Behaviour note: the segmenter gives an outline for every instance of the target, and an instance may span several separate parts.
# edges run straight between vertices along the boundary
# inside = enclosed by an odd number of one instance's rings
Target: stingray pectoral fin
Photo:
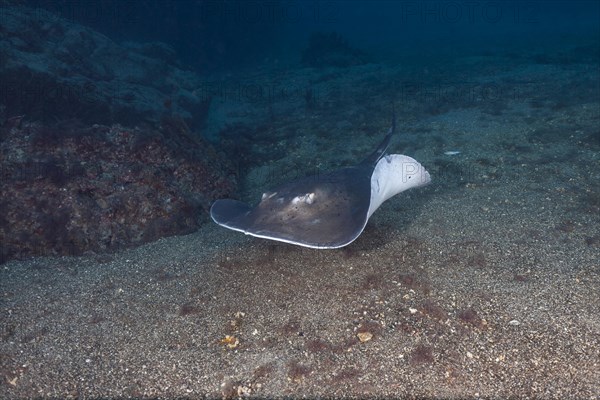
[[[432,181],[430,175],[426,170],[418,161],[408,156],[397,154],[391,154],[384,157],[379,160],[375,168],[371,177],[371,198],[368,216],[370,217],[373,213],[383,202],[399,193],[409,189],[423,186],[428,184]]]
[[[215,201],[211,207],[210,212],[211,217],[217,224],[236,231],[245,232],[244,223],[244,218],[251,212],[251,208],[246,204],[237,200],[227,199],[221,199]]]

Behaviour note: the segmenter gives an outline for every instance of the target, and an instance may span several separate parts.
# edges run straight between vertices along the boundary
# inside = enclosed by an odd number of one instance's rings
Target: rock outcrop
[[[98,123],[110,125],[116,123],[132,127],[142,121],[157,123],[163,114],[175,114],[183,118],[187,124],[193,128],[201,127],[206,117],[209,99],[196,95],[196,88],[201,85],[197,75],[178,64],[174,50],[163,43],[128,43],[118,44],[107,37],[93,30],[58,17],[50,12],[22,7],[3,7],[0,28],[0,104],[6,117],[26,115],[29,120],[48,122],[73,118],[91,124]]]
[[[75,255],[90,251],[103,251],[138,245],[166,236],[189,233],[197,229],[203,220],[207,220],[207,211],[214,198],[230,196],[235,188],[234,170],[207,143],[192,136],[183,122],[176,119],[165,119],[159,129],[126,128],[119,125],[108,126],[96,125],[91,126],[62,124],[51,128],[37,123],[23,123],[21,127],[18,120],[11,120],[0,130],[0,261],[43,255]]]
[[[3,5],[0,27],[0,262],[40,255],[67,255],[106,251],[137,245],[167,236],[192,232],[208,219],[207,212],[213,199],[232,195],[237,185],[233,168],[198,132],[207,117],[209,99],[195,95],[201,81],[196,74],[181,67],[173,50],[162,43],[117,43],[93,30],[66,20],[46,11],[14,5]]]

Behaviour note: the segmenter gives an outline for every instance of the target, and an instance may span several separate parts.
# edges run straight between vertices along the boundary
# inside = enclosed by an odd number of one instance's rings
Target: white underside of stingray
[[[226,199],[216,201],[211,208],[211,217],[218,225],[256,237],[319,249],[330,249],[343,247],[353,242],[362,232],[372,214],[388,199],[406,190],[427,185],[431,180],[430,175],[420,163],[409,156],[397,154],[383,155],[393,132],[393,127],[384,141],[372,156],[355,167],[350,167],[315,177],[308,177],[282,185],[272,191],[264,193],[259,204],[252,208],[242,202]]]
[[[371,193],[367,219],[380,207],[382,203],[394,196],[406,190],[427,185],[432,181],[430,175],[421,164],[409,156],[397,154],[386,155],[378,161],[371,177]]]

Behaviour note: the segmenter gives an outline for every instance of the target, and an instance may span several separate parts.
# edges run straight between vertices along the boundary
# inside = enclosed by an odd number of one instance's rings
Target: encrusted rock
[[[181,120],[165,119],[160,129],[144,128],[127,129],[119,125],[112,126],[65,124],[52,127],[31,123],[20,123],[21,127],[10,125],[0,129],[0,240],[0,261],[39,255],[63,255],[80,254],[86,251],[103,251],[137,245],[167,236],[190,233],[197,229],[214,199],[231,195],[235,188],[235,175],[232,167],[213,150],[211,145],[191,134]]]

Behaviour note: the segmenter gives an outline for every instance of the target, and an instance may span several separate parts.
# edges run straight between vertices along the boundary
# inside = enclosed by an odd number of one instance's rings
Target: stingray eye
[[[311,204],[313,203],[315,198],[315,194],[314,193],[310,193],[305,196],[305,201],[307,204]]]

